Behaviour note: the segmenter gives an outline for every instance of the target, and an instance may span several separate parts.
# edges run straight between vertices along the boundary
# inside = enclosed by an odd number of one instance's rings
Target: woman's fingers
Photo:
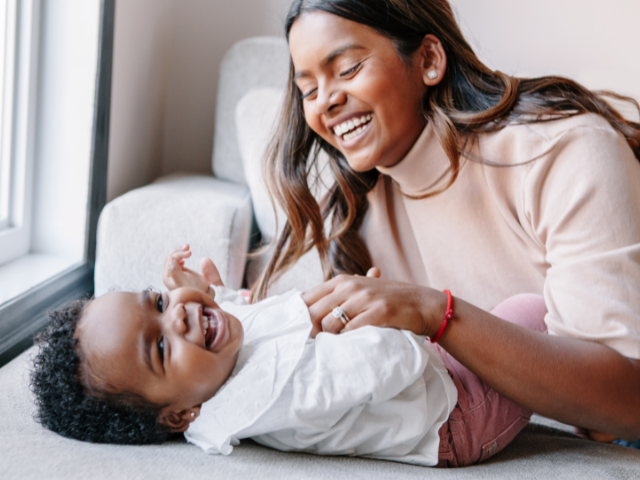
[[[359,315],[353,319],[344,326],[343,333],[347,333],[348,332],[365,326],[370,325],[381,327],[385,327],[388,325],[381,323],[382,318],[371,309],[370,309],[363,312]]]
[[[303,301],[310,307],[327,296],[334,291],[336,283],[339,283],[344,276],[340,275],[304,293],[302,296]]]
[[[381,276],[381,271],[377,267],[373,267],[369,269],[366,275],[367,277],[376,278],[380,278]]]
[[[371,268],[367,277],[340,276],[310,291],[303,297],[307,303],[313,326],[313,336],[321,331],[332,333],[347,332],[368,325],[409,330],[417,334],[425,334],[432,331],[439,318],[439,312],[446,310],[446,294],[420,286],[405,283],[379,279],[380,270]],[[333,316],[332,311],[340,306],[349,319],[346,325],[341,319]],[[437,316],[432,312],[438,312]]]
[[[330,313],[322,319],[321,323],[323,332],[335,334],[344,333],[369,325],[383,327],[387,326],[384,318],[377,314],[375,306],[359,305],[353,302],[348,302],[341,306],[347,318],[345,319],[335,317]],[[350,314],[349,312],[359,312]]]
[[[333,333],[338,333],[344,328],[344,324],[342,320],[333,316],[333,312],[336,307],[342,308],[348,319],[352,319],[368,308],[373,301],[375,296],[372,292],[375,280],[371,278],[350,276],[343,276],[330,281],[335,283],[332,284],[330,293],[319,299],[313,304],[309,306],[309,310],[312,322],[316,325],[322,325],[322,331]]]
[[[330,312],[321,320],[322,330],[324,332],[336,334],[340,333],[352,319],[356,316],[356,312],[361,308],[354,303],[356,302],[348,302],[336,307]],[[342,316],[337,317],[333,315],[335,308],[340,308],[343,314]]]

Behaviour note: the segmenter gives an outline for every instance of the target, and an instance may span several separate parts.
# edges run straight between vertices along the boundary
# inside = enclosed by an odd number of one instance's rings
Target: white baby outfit
[[[320,333],[315,340],[310,338],[311,324],[308,310],[299,293],[294,291],[249,306],[235,291],[216,286],[216,300],[222,309],[237,317],[242,322],[245,338],[236,365],[230,377],[213,398],[203,404],[199,416],[190,426],[185,434],[186,439],[211,454],[229,455],[242,438],[250,438],[263,445],[284,451],[299,451],[324,455],[355,455],[428,466],[438,463],[439,430],[457,403],[457,390],[435,349],[423,345],[424,338],[406,331],[367,327],[339,335]]]

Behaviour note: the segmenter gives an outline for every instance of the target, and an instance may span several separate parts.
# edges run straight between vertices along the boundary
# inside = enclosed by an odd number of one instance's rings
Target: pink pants
[[[436,346],[458,390],[458,402],[447,421],[439,430],[440,442],[438,467],[461,467],[484,461],[504,449],[528,423],[532,412],[497,393],[440,347]],[[543,297],[532,294],[520,294],[506,300],[493,310],[492,314],[520,326],[546,333],[544,317],[547,312]]]

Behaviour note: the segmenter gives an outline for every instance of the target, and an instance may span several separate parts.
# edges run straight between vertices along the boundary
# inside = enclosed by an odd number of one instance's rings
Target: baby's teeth
[[[210,319],[210,327],[212,330],[212,335],[215,335],[217,325],[213,319]]]

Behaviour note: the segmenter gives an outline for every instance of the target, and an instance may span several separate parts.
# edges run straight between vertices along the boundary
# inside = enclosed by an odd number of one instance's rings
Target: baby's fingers
[[[172,256],[166,258],[163,274],[163,280],[166,286],[171,289],[176,287],[176,279],[183,275],[183,267],[184,261],[183,261]]]
[[[201,269],[202,275],[208,283],[209,285],[220,286],[224,286],[221,277],[217,268],[213,262],[210,258],[205,257],[201,261]]]
[[[190,250],[179,250],[174,252],[169,256],[181,262],[184,262],[184,259],[191,257],[192,253]]]
[[[189,244],[185,244],[178,248],[177,248],[170,253],[169,256],[180,253],[189,251],[190,249],[190,248]]]

